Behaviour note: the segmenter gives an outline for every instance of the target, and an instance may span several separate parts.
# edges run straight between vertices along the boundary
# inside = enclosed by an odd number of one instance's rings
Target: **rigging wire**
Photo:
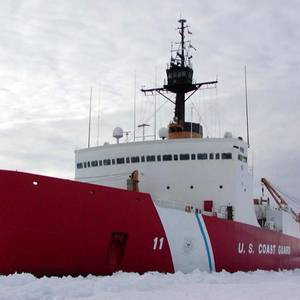
[[[203,119],[202,118],[200,114],[199,110],[195,104],[194,101],[191,100],[191,105],[195,110],[197,114],[199,121],[200,124],[204,126],[206,131],[207,131],[207,126]]]
[[[75,179],[83,179],[98,178],[104,178],[118,176],[131,175],[127,172],[123,172],[125,173],[119,173],[109,174],[94,176],[79,177]]]

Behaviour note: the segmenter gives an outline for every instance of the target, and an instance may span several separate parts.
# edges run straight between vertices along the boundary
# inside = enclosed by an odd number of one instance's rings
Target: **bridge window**
[[[79,169],[83,168],[83,163],[77,163],[77,169]]]
[[[161,161],[161,155],[157,155],[157,161]]]
[[[112,161],[112,165],[115,165],[115,159],[110,160]]]
[[[146,158],[147,162],[151,162],[155,161],[155,155],[148,155]]]
[[[172,155],[170,154],[165,154],[167,155],[163,155],[163,161],[172,161]]]
[[[177,161],[178,159],[178,155],[176,154],[174,154],[174,161]]]
[[[232,159],[232,153],[222,153],[221,157],[223,158],[221,159]]]
[[[87,164],[88,163],[84,162],[84,168],[87,168]]]
[[[218,153],[216,153],[215,158],[217,160],[221,159],[220,158],[220,154]]]
[[[126,163],[130,163],[130,158],[128,157],[126,157]]]
[[[212,160],[214,159],[214,153],[209,153],[209,159]]]
[[[195,154],[191,154],[191,160],[195,160],[196,159],[196,155]]]
[[[90,167],[90,161],[88,161],[87,164],[88,167]]]
[[[96,160],[94,161],[92,161],[91,164],[92,167],[97,167],[98,165],[98,161]]]
[[[102,160],[99,160],[99,166],[102,166]]]
[[[188,154],[180,154],[180,160],[189,160],[190,159],[190,155]]]
[[[145,156],[141,156],[141,162],[145,162]]]
[[[123,158],[117,158],[117,164],[124,164],[125,163],[125,159]]]
[[[200,160],[207,160],[208,156],[207,153],[198,153],[197,155],[197,159]]]
[[[140,160],[139,156],[133,156],[135,157],[131,157],[131,162],[134,163],[138,163]]]
[[[104,165],[111,165],[111,160],[109,159],[104,159],[103,162]]]

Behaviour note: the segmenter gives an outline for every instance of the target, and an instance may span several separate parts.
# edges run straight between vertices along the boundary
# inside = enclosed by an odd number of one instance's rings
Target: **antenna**
[[[142,126],[142,140],[145,141],[145,127],[151,126],[149,125],[144,123],[139,125],[138,124],[138,128],[141,128]]]
[[[156,140],[156,121],[157,123],[156,117],[157,101],[157,93],[155,93],[154,98],[154,140]],[[157,67],[155,67],[155,87],[157,87]]]
[[[193,105],[191,105],[191,122],[190,127],[191,125],[190,134],[191,139],[193,136],[192,126],[193,122]]]
[[[247,88],[247,75],[246,64],[244,67],[244,73],[245,89],[245,98],[246,114],[246,118],[247,134],[247,140],[248,148],[250,147],[249,134],[249,124],[248,109],[248,105]]]
[[[92,99],[92,86],[90,89],[90,99],[89,114],[89,120],[88,135],[88,148],[90,148],[90,142],[91,126],[91,115]]]
[[[135,143],[136,137],[136,131],[135,133],[136,129],[136,71],[134,71],[134,123],[133,138]]]
[[[131,134],[131,131],[124,131],[126,138],[126,143],[128,143],[128,136],[130,132]]]
[[[100,102],[101,88],[101,84],[99,84],[99,88],[98,101],[98,109],[97,124],[97,146],[99,146],[99,142],[100,128]]]

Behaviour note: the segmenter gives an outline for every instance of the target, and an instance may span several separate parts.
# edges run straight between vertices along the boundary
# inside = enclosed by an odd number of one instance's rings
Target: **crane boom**
[[[272,196],[275,201],[281,210],[282,209],[287,209],[292,215],[295,220],[295,221],[300,222],[300,216],[291,208],[290,208],[288,204],[284,199],[273,186],[266,178],[261,178],[261,182],[267,189]]]

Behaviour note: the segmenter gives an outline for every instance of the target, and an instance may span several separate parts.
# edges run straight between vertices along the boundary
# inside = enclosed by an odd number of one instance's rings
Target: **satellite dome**
[[[113,133],[113,137],[117,139],[117,143],[119,143],[119,139],[123,137],[123,129],[119,127],[115,127],[117,128],[114,128]]]
[[[158,134],[159,132],[159,138],[160,138],[164,139],[168,137],[168,129],[164,127],[162,127],[161,129],[160,127]]]

